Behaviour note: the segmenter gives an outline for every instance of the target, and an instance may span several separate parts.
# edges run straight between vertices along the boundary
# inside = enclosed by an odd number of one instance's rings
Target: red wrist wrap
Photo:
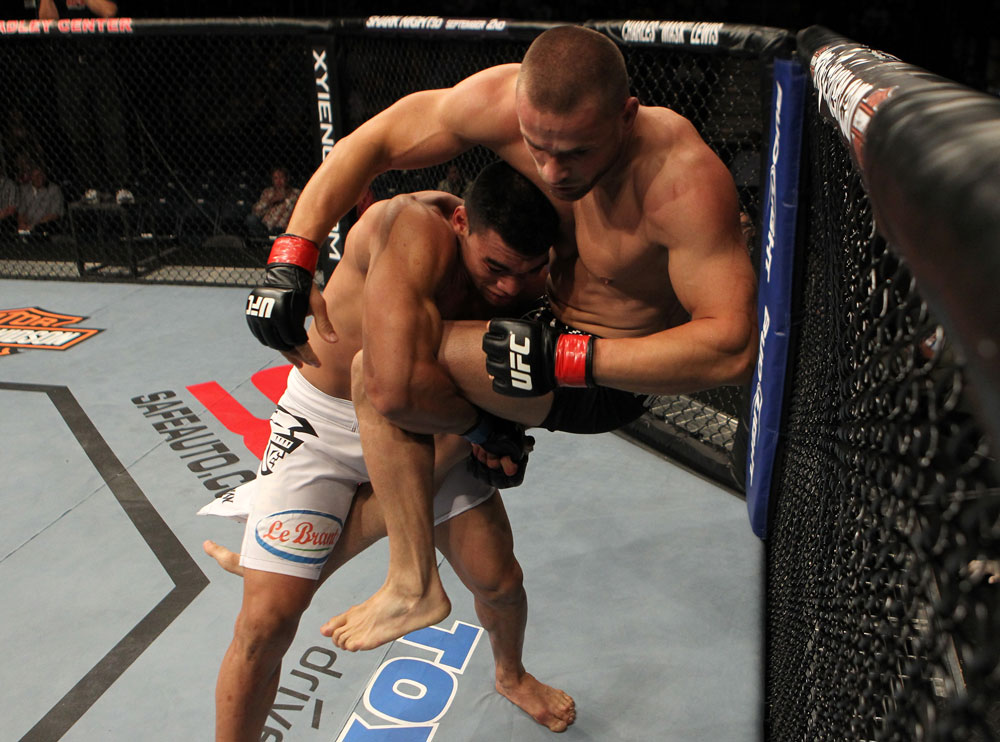
[[[593,359],[593,336],[587,335],[562,334],[558,338],[555,357],[555,379],[560,386],[585,387],[593,385],[592,369]]]
[[[310,240],[295,235],[283,234],[275,239],[267,263],[284,263],[296,265],[306,270],[311,274],[315,273],[319,255],[318,246]]]

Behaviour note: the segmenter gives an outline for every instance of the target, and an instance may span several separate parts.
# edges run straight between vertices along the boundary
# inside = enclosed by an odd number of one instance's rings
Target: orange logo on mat
[[[0,356],[11,354],[19,349],[31,349],[64,350],[98,333],[100,329],[89,329],[70,326],[86,318],[82,316],[59,314],[35,307],[26,307],[13,309],[0,309]]]

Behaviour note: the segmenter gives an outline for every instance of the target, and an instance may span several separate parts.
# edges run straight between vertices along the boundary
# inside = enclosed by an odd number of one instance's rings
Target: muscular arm
[[[477,417],[476,411],[463,397],[436,357],[442,334],[442,320],[435,299],[442,282],[449,274],[457,253],[451,246],[456,238],[447,223],[423,209],[406,209],[393,221],[384,245],[372,259],[364,289],[363,335],[365,388],[368,398],[377,411],[399,427],[415,433],[461,433],[472,427]]]
[[[335,223],[361,200],[374,178],[384,171],[395,168],[419,168],[446,161],[478,144],[501,150],[520,140],[513,103],[513,85],[518,65],[503,65],[482,71],[448,89],[421,91],[405,97],[338,142],[300,194],[286,228],[287,232],[321,244]],[[336,338],[321,292],[313,284],[308,300],[309,309],[323,338],[334,343]],[[282,353],[297,366],[319,364],[315,353],[307,343]],[[508,110],[508,116],[497,115],[497,107]]]
[[[699,156],[696,163],[699,176],[696,183],[667,199],[653,188],[647,201],[649,239],[669,248],[669,276],[676,295],[692,319],[685,324],[644,337],[596,340],[594,348],[594,374],[596,383],[641,393],[660,394],[685,393],[723,385],[746,383],[750,378],[756,356],[756,279],[740,232],[738,203],[732,180],[722,163],[713,156]]]
[[[479,144],[496,148],[511,138],[511,122],[496,115],[498,89],[510,82],[517,69],[517,65],[505,65],[480,72],[447,89],[420,91],[404,97],[339,141],[303,189],[289,223],[288,231],[318,242],[328,234],[333,225],[359,201],[374,178],[389,169],[415,169],[442,163]],[[517,136],[516,119],[512,135]],[[513,103],[509,110],[513,117]]]

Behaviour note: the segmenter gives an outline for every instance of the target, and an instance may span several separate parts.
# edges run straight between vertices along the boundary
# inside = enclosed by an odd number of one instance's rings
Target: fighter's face
[[[561,115],[536,108],[522,95],[518,95],[517,110],[522,137],[546,189],[556,198],[566,201],[578,200],[588,193],[605,173],[609,171],[622,152],[629,119],[625,116],[610,116],[593,100],[582,101],[573,111]]]
[[[488,303],[494,306],[504,306],[517,300],[535,299],[544,293],[548,261],[548,255],[531,258],[522,255],[513,249],[492,229],[476,233],[466,232],[463,253],[467,271],[476,288]]]

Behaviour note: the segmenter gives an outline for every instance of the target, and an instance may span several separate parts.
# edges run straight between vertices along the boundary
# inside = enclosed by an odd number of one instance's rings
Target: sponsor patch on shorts
[[[297,509],[278,512],[264,517],[256,524],[255,539],[260,546],[269,552],[284,559],[303,564],[320,564],[325,561],[339,538],[343,525],[341,520],[332,515],[312,510]]]

